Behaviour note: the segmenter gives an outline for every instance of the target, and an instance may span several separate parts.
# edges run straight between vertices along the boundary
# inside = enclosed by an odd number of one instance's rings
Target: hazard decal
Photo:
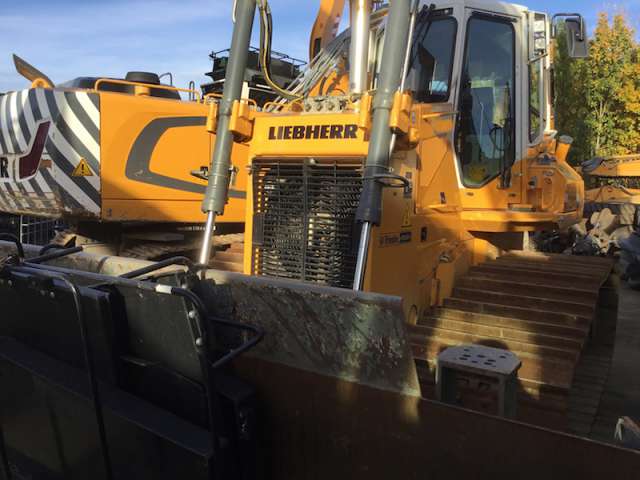
[[[94,175],[86,160],[83,157],[75,168],[72,173],[72,177],[88,177]]]

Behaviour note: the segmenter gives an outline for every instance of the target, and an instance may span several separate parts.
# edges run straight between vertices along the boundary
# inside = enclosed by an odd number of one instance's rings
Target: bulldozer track
[[[478,344],[510,350],[522,360],[522,366],[519,372],[518,419],[530,423],[585,434],[590,432],[608,373],[612,352],[612,333],[615,329],[615,300],[606,286],[613,268],[613,261],[605,258],[571,256],[530,252],[510,252],[499,258],[471,268],[469,272],[458,280],[451,296],[445,299],[443,305],[428,312],[408,331],[424,396],[435,396],[435,368],[438,354],[447,347],[462,344]]]
[[[209,262],[209,266],[214,269],[239,273],[243,273],[244,263],[244,242],[242,237],[228,244],[228,248],[224,250],[216,250],[213,259]]]
[[[192,239],[182,242],[141,241],[134,243],[130,242],[123,248],[114,247],[119,256],[147,260],[157,260],[172,255],[186,254],[200,248],[201,239]],[[233,233],[214,236],[214,256],[208,264],[213,269],[242,273],[243,267],[244,233]],[[68,229],[57,233],[51,242],[65,247],[78,238],[84,243],[92,243],[92,240],[78,235],[74,230]]]
[[[219,235],[214,237],[213,245],[216,250],[214,258],[210,261],[209,266],[220,270],[233,271],[242,271],[242,251],[244,238],[244,234],[233,234]],[[199,249],[201,243],[200,239],[195,239],[191,241],[171,243],[161,242],[146,242],[134,245],[120,251],[120,256],[150,260],[173,254],[181,254]],[[236,256],[240,251],[240,257]]]
[[[57,231],[53,238],[52,238],[50,243],[56,245],[65,246],[75,239],[77,235],[76,232],[71,229],[64,229],[66,230]]]

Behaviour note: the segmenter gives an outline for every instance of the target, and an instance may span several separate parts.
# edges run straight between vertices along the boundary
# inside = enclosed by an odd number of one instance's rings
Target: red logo
[[[51,122],[49,121],[44,121],[39,123],[28,153],[17,155],[13,154],[0,157],[0,179],[15,181],[22,181],[33,177],[37,172],[39,168],[46,142]]]

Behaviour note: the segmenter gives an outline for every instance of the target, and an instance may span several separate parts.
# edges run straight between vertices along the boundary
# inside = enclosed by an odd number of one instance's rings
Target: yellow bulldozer
[[[517,5],[479,0],[350,2],[350,30],[335,35],[345,2],[324,0],[311,36],[309,68],[289,85],[280,85],[271,70],[272,15],[267,0],[234,1],[234,29],[222,96],[193,101],[152,97],[153,89],[175,91],[148,81],[99,79],[87,89],[58,87],[35,73],[32,89],[1,97],[2,128],[20,149],[2,150],[8,166],[1,195],[5,205],[32,198],[25,184],[51,177],[88,198],[94,183],[93,203],[68,204],[61,188],[37,200],[91,214],[103,224],[122,221],[203,224],[197,263],[181,256],[156,263],[48,245],[43,251],[15,242],[1,244],[0,307],[10,319],[0,322],[0,382],[18,386],[0,399],[3,415],[0,448],[7,478],[41,471],[67,478],[273,478],[448,478],[497,476],[505,478],[633,476],[640,458],[636,453],[560,433],[590,434],[611,360],[617,298],[610,260],[526,252],[526,232],[567,226],[582,219],[585,196],[582,177],[565,161],[571,143],[552,128],[551,88],[553,27],[563,17],[571,56],[587,55],[586,25],[579,14],[546,15]],[[259,60],[265,82],[279,97],[259,106],[242,92],[255,13],[260,23]],[[57,151],[74,143],[68,132],[80,126],[99,143],[100,160],[76,156],[61,164]],[[229,227],[243,232],[243,249],[230,247],[222,261],[242,266],[242,273],[207,269]],[[64,99],[69,117],[46,115]],[[105,92],[98,87],[106,83],[127,86],[127,92]],[[30,436],[32,421],[43,425]]]
[[[599,212],[607,208],[614,216],[618,216],[618,224],[633,227],[638,226],[638,207],[640,203],[640,156],[632,154],[605,158],[598,157],[582,163],[580,171],[584,178],[586,187],[585,198],[585,217],[590,217],[595,214],[599,218]]]
[[[640,204],[640,156],[632,154],[605,158],[597,157],[582,164],[580,170],[584,177],[587,186],[586,197],[586,203],[613,204],[631,203],[636,206]]]
[[[445,347],[467,343],[506,347],[522,357],[519,419],[582,432],[592,420],[570,413],[572,390],[598,305],[599,292],[612,268],[607,260],[594,259],[591,266],[572,258],[521,253],[527,231],[556,228],[578,222],[584,211],[583,179],[565,162],[570,143],[553,130],[549,88],[551,23],[547,15],[497,3],[488,10],[461,2],[452,7],[423,5],[405,18],[394,17],[384,8],[371,12],[366,1],[351,5],[351,41],[342,48],[349,68],[331,70],[326,81],[301,89],[279,90],[284,100],[259,110],[235,98],[224,117],[221,105],[217,119],[229,123],[234,140],[248,145],[249,173],[245,226],[244,274],[285,279],[400,296],[424,395],[435,395],[436,358]],[[228,163],[214,158],[210,184],[203,205],[210,221],[225,211]],[[567,21],[573,55],[586,55],[583,20],[574,16]],[[271,32],[268,4],[260,6],[262,54],[268,55]],[[206,239],[200,262],[209,258]]]

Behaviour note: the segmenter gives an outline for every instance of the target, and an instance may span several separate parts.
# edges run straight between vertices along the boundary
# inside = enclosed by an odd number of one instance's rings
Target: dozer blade
[[[453,478],[634,478],[640,466],[640,454],[630,451],[545,429],[434,402],[417,396],[416,380],[398,299],[374,295],[355,295],[351,292],[243,276],[224,272],[209,271],[207,276],[216,279],[215,296],[230,295],[234,318],[266,327],[265,338],[260,348],[233,361],[235,373],[255,388],[259,401],[260,417],[259,450],[264,458],[263,478],[292,479],[347,478],[355,479],[422,478],[444,479]],[[72,276],[81,270],[83,277],[101,281],[150,264],[144,261],[76,254],[53,261],[59,270]],[[0,242],[0,257],[15,248]],[[149,313],[144,317],[152,327],[157,319]],[[226,299],[220,299],[222,306],[230,304]]]
[[[400,298],[327,287],[212,270],[207,270],[207,277],[213,279],[217,285],[225,286],[231,295],[234,320],[259,327],[270,334],[249,354],[267,361],[279,363],[322,375],[413,396],[420,396],[418,379],[404,320]],[[79,253],[48,263],[55,266],[108,276],[116,276],[149,265],[148,261],[119,257],[101,257],[83,253]],[[13,247],[7,244],[8,250],[0,249],[0,257],[10,252]]]
[[[209,276],[219,284],[230,286],[237,321],[260,327],[270,334],[250,353],[266,361],[274,362],[315,373],[381,389],[416,396],[420,394],[415,366],[404,322],[400,298],[279,280],[210,270]]]

